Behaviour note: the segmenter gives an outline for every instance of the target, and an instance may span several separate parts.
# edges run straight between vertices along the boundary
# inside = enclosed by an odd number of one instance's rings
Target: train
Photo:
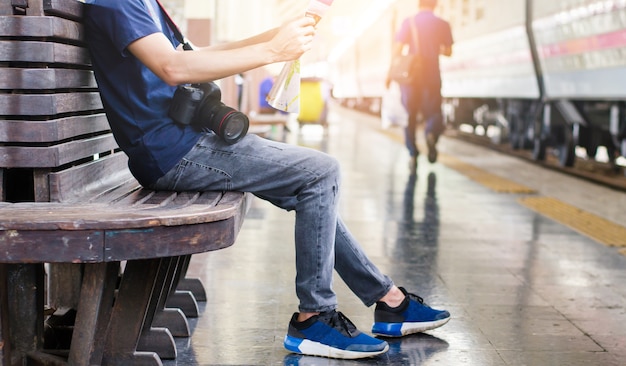
[[[622,164],[626,155],[626,0],[439,0],[437,13],[451,24],[454,40],[452,57],[441,57],[443,113],[447,128],[468,130],[473,133],[486,135],[496,144],[508,143],[514,149],[531,150],[533,160],[542,161],[552,154],[564,168],[573,166],[577,158],[602,161],[617,167]],[[389,6],[339,55],[329,60],[329,76],[333,89],[333,97],[345,105],[375,113],[380,112],[381,100],[386,91],[384,82],[389,64],[394,34],[405,17],[417,11],[417,0],[399,0],[389,2]]]

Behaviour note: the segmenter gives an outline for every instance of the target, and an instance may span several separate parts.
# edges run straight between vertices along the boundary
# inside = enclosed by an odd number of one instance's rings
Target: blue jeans
[[[401,87],[402,97],[402,102],[408,114],[408,118],[407,125],[405,129],[405,145],[409,152],[410,156],[418,156],[418,150],[416,140],[416,135],[420,114],[425,123],[424,131],[425,135],[432,134],[435,136],[435,141],[442,134],[445,128],[441,109],[442,99],[439,85],[422,85],[418,86],[410,85],[404,85]]]
[[[308,148],[267,140],[255,135],[248,135],[234,145],[228,145],[210,131],[204,135],[190,152],[170,171],[149,188],[179,191],[200,190],[226,190],[248,192],[286,210],[295,210],[296,278],[296,293],[300,302],[299,308],[300,312],[319,312],[337,309],[337,298],[331,287],[334,268],[348,286],[367,306],[371,306],[391,289],[393,282],[371,262],[338,216],[337,210],[340,185],[340,168],[336,159],[324,153]]]

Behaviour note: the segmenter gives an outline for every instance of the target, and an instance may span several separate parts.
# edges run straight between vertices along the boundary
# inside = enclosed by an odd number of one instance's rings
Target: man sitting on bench
[[[388,342],[359,332],[351,322],[337,310],[337,298],[331,287],[333,268],[366,306],[377,304],[372,332],[384,336],[400,336],[441,326],[451,318],[449,312],[430,308],[420,298],[398,287],[371,262],[338,216],[337,210],[340,187],[340,168],[336,159],[316,150],[272,141],[250,134],[233,143],[195,123],[177,123],[168,115],[178,84],[206,83],[272,63],[297,59],[310,48],[315,31],[313,18],[297,18],[279,27],[241,41],[201,48],[193,51],[183,51],[171,25],[157,0],[88,0],[85,13],[85,24],[94,70],[111,128],[121,148],[129,157],[129,168],[141,184],[154,189],[181,191],[192,190],[229,190],[249,192],[286,210],[295,210],[296,278],[296,291],[299,301],[299,312],[293,314],[284,343],[288,350],[298,353],[340,358],[363,358],[388,351]],[[210,119],[213,115],[208,113],[201,118]]]

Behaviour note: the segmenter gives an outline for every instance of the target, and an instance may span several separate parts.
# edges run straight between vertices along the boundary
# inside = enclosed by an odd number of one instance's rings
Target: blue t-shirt
[[[202,134],[190,126],[181,126],[168,117],[168,110],[176,87],[169,86],[128,51],[128,45],[141,38],[161,31],[171,40],[173,49],[179,44],[165,22],[155,1],[149,0],[151,7],[147,6],[144,0],[88,0],[84,16],[87,41],[90,50],[93,68],[105,110],[114,136],[120,147],[129,157],[129,169],[142,185],[149,186],[174,167],[181,158],[188,153]]]
[[[426,85],[438,88],[441,84],[439,59],[441,47],[451,47],[453,43],[453,39],[451,29],[449,23],[435,15],[432,11],[422,10],[414,16],[405,19],[396,35],[395,40],[405,44],[409,44],[409,53],[419,55],[422,62],[422,71],[423,75],[418,79],[422,85]],[[410,22],[414,22],[419,44],[416,45],[413,39]]]

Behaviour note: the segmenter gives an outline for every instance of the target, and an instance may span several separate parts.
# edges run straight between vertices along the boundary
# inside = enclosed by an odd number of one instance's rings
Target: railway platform
[[[411,176],[399,131],[381,129],[379,119],[330,104],[327,129],[314,125],[292,129],[287,141],[323,150],[340,159],[343,175],[340,214],[376,264],[399,284],[425,298],[428,305],[449,310],[453,319],[439,329],[390,341],[390,352],[374,358],[357,361],[335,360],[289,354],[282,345],[290,316],[297,308],[294,285],[293,213],[284,212],[259,199],[254,199],[235,246],[221,251],[193,256],[188,274],[204,281],[208,299],[200,304],[200,317],[190,319],[191,337],[177,338],[178,358],[163,365],[433,365],[520,366],[524,365],[613,366],[626,363],[626,193],[604,187],[452,138],[442,137],[438,162],[430,165],[424,155],[419,158],[417,173]],[[362,331],[370,333],[374,308],[366,308],[337,277],[335,286],[340,302],[339,307]]]

